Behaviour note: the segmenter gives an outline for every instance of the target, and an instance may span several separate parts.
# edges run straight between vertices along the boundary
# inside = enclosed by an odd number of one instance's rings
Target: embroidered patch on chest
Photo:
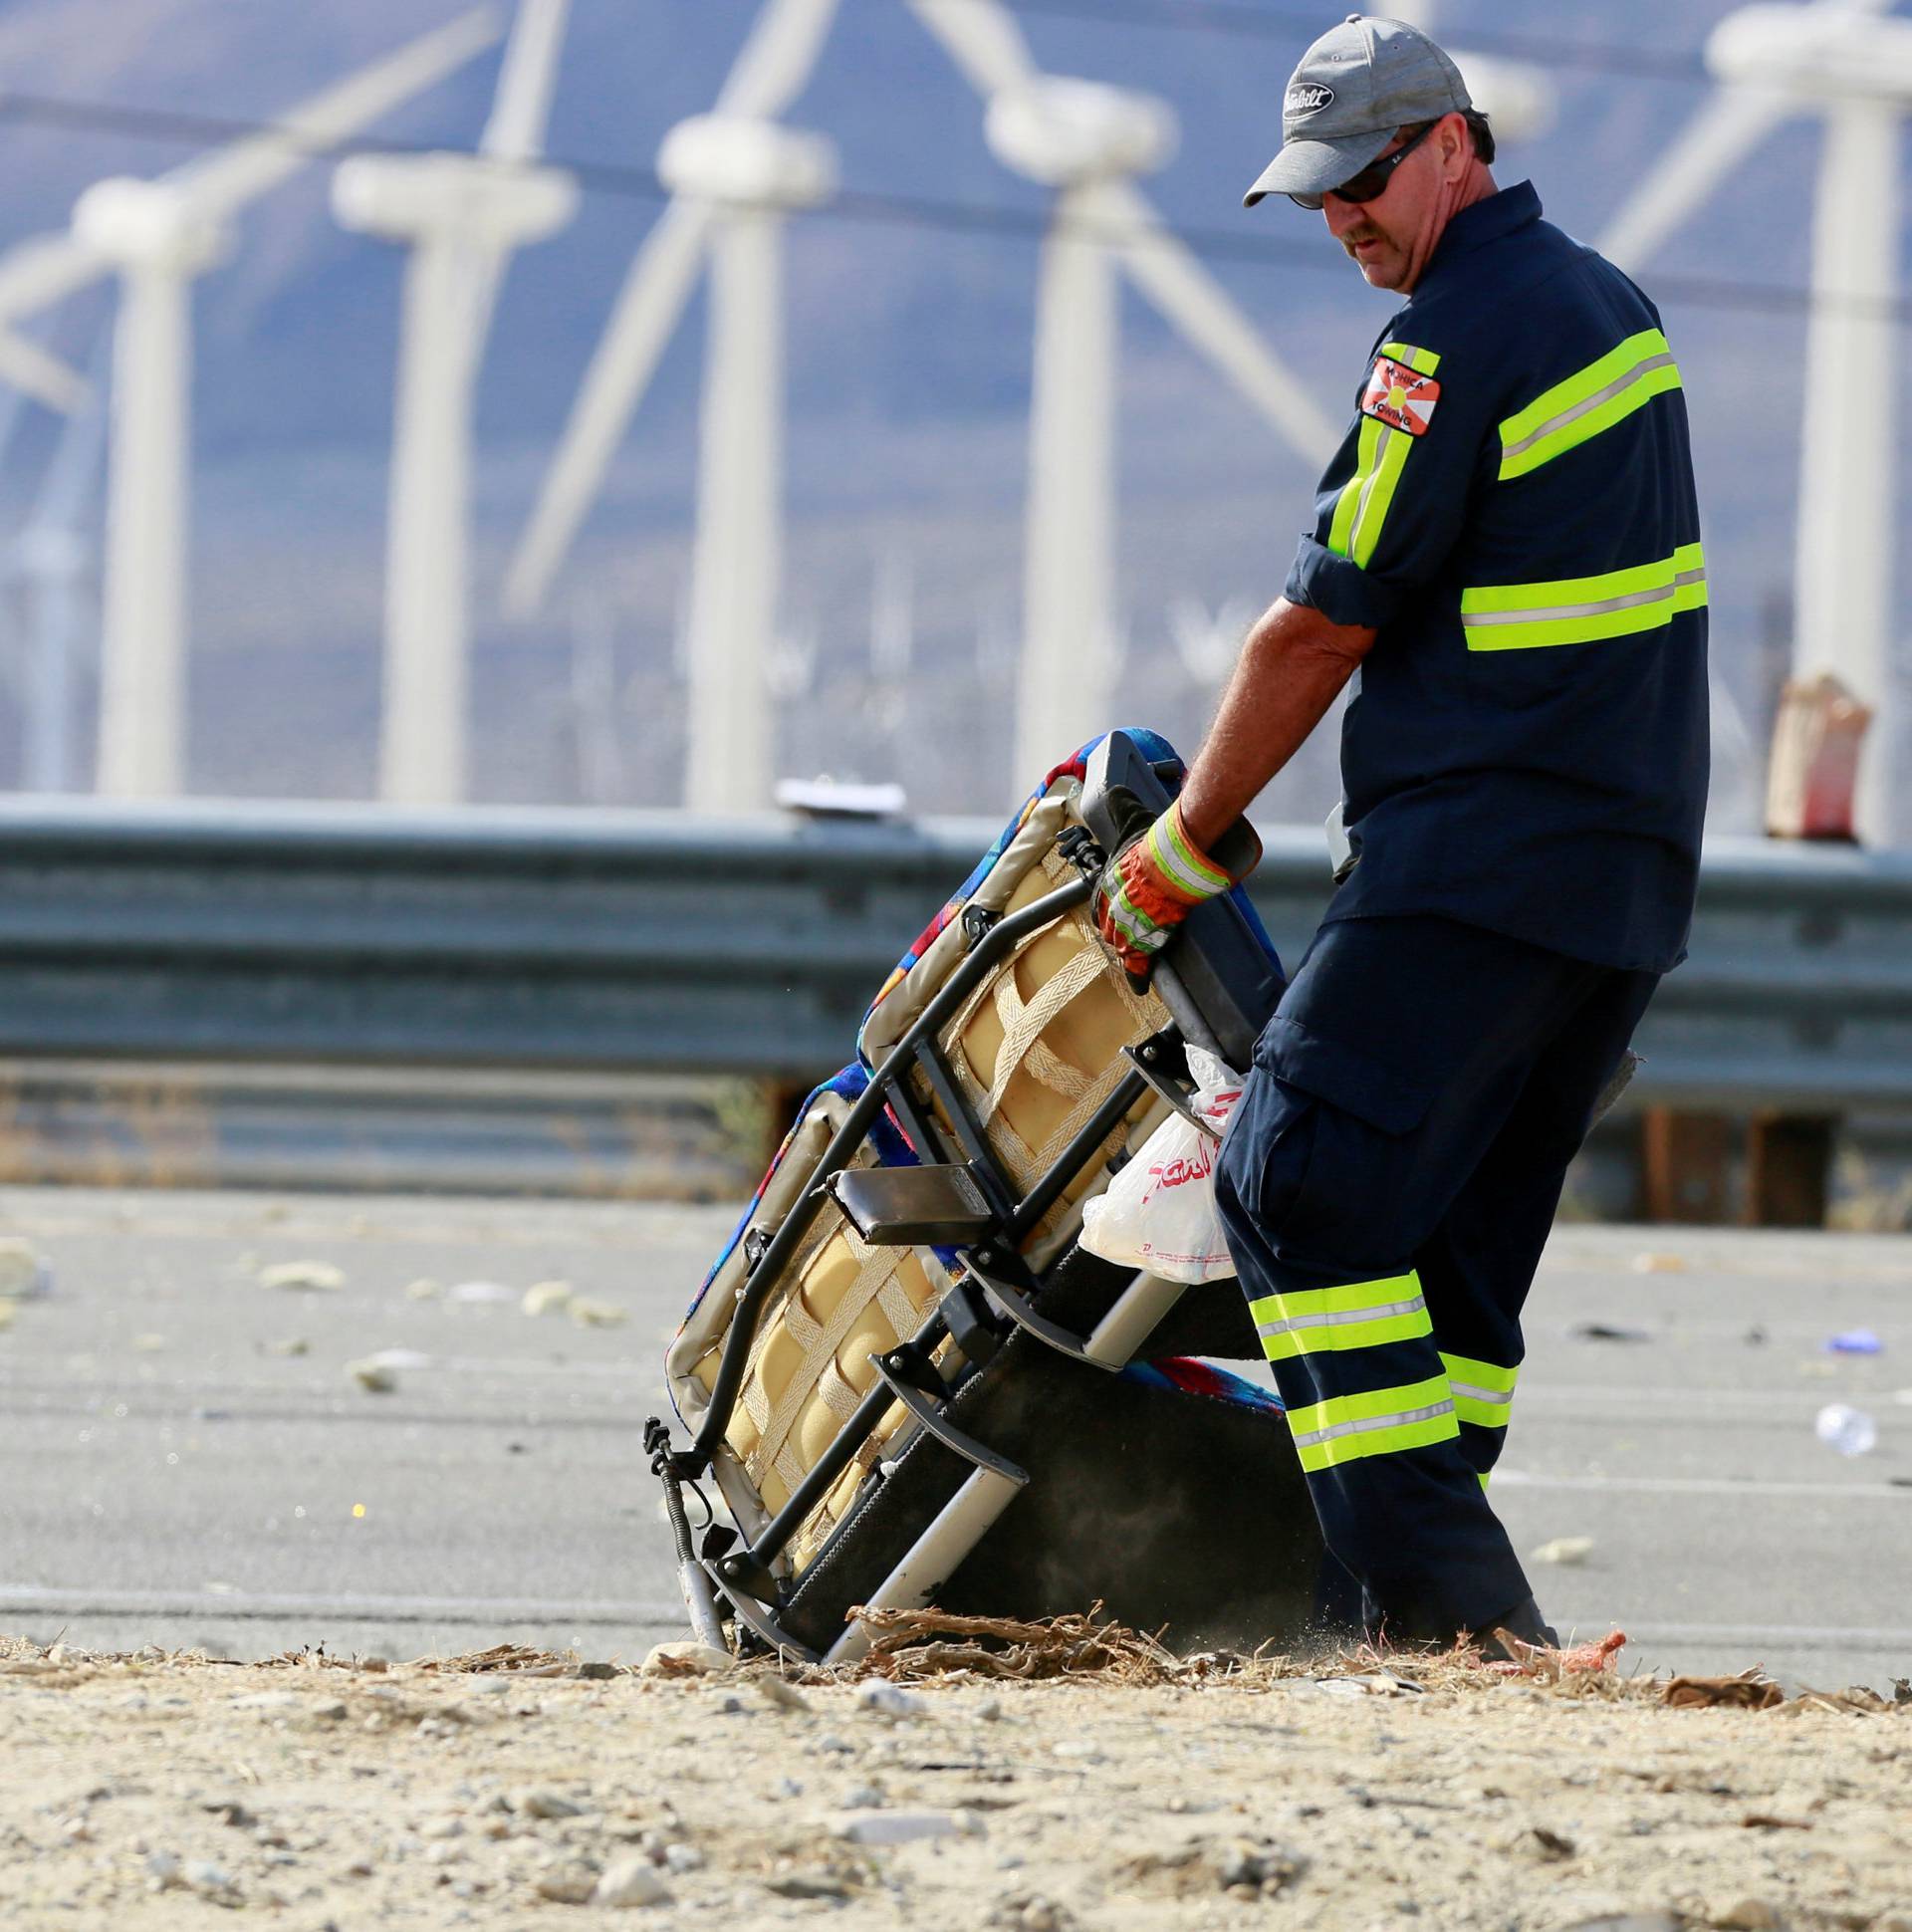
[[[1426,432],[1440,394],[1440,383],[1431,376],[1419,373],[1384,355],[1376,360],[1361,399],[1360,411],[1416,437]]]

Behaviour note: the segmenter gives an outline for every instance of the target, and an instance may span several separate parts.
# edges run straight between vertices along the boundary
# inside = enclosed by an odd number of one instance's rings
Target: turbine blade
[[[913,11],[944,47],[976,91],[986,97],[1033,86],[1041,78],[1019,24],[997,0],[910,0]]]
[[[0,379],[53,409],[73,416],[86,406],[92,397],[92,387],[86,379],[53,355],[25,338],[0,330]]]
[[[183,164],[160,177],[187,195],[196,214],[215,221],[276,186],[320,153],[335,147],[392,109],[429,88],[497,41],[500,25],[493,9],[481,6],[290,110],[270,129]]]
[[[836,9],[836,0],[767,0],[718,97],[716,113],[759,120],[776,118],[794,101],[808,82]]]
[[[99,330],[91,357],[85,403],[68,417],[44,476],[26,527],[33,529],[75,532],[81,526],[86,500],[95,486],[105,443],[107,423],[105,395],[113,339],[113,328],[110,322]]]
[[[1109,221],[1112,245],[1137,284],[1171,322],[1258,408],[1299,454],[1311,462],[1325,463],[1341,433],[1223,288],[1186,245],[1163,228],[1150,204],[1128,184],[1107,184],[1096,201],[1097,218]]]
[[[1789,115],[1802,111],[1806,103],[1774,93],[1738,87],[1722,89],[1704,104],[1611,222],[1597,244],[1600,253],[1626,271],[1641,268],[1667,238],[1683,224],[1737,165]]]
[[[109,265],[104,258],[65,232],[29,238],[0,257],[0,323],[46,308],[105,273]]]
[[[542,155],[570,0],[520,0],[499,78],[492,111],[479,145],[482,153],[500,160],[529,161]]]
[[[1598,243],[1599,251],[1624,270],[1639,269],[1782,119],[1804,110],[1809,104],[1769,90],[1741,86],[1723,88],[1704,104],[1631,199],[1623,205]],[[1877,15],[1890,9],[1893,0],[1812,0],[1821,11]]]
[[[512,560],[505,584],[505,608],[522,616],[538,607],[579,529],[692,288],[713,216],[708,204],[677,200],[669,205],[638,251],[578,394],[528,528]]]

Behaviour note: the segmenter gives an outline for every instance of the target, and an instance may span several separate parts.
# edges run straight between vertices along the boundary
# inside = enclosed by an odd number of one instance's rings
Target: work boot
[[[1502,1633],[1527,1646],[1558,1650],[1559,1642],[1556,1632],[1546,1622],[1535,1598],[1531,1595],[1503,1615],[1486,1619],[1480,1631],[1473,1634],[1485,1662],[1518,1662],[1523,1660],[1502,1639]]]

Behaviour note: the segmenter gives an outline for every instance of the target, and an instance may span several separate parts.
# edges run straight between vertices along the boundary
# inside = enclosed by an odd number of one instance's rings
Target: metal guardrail
[[[397,815],[365,807],[193,804],[154,809],[24,800],[0,804],[0,1055],[715,1072],[802,1078],[842,1063],[865,1005],[901,950],[968,871],[997,829],[982,820],[875,825],[822,820],[709,821],[678,814],[488,809]],[[1636,1087],[1643,1097],[1839,1110],[1912,1107],[1912,854],[1725,841],[1709,849],[1690,962],[1667,980],[1637,1042],[1648,1063]],[[1322,843],[1312,829],[1274,828],[1252,889],[1287,962],[1298,960],[1329,891]]]

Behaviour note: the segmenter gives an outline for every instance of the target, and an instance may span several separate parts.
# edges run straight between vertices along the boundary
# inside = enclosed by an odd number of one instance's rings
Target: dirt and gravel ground
[[[919,1926],[1022,1932],[1257,1927],[1431,1932],[1436,1928],[1900,1927],[1912,1932],[1912,1705],[1796,1696],[1770,1709],[1669,1708],[1661,1684],[1606,1670],[1556,1681],[1420,1666],[1182,1673],[1152,1685],[1120,1671],[1071,1681],[993,1681],[944,1651],[934,1681],[786,1684],[758,1672],[662,1677],[526,1653],[457,1665],[305,1660],[238,1666],[155,1652],[113,1658],[0,1641],[0,1920],[25,1927],[200,1928],[228,1909],[301,1931],[581,1924]]]

